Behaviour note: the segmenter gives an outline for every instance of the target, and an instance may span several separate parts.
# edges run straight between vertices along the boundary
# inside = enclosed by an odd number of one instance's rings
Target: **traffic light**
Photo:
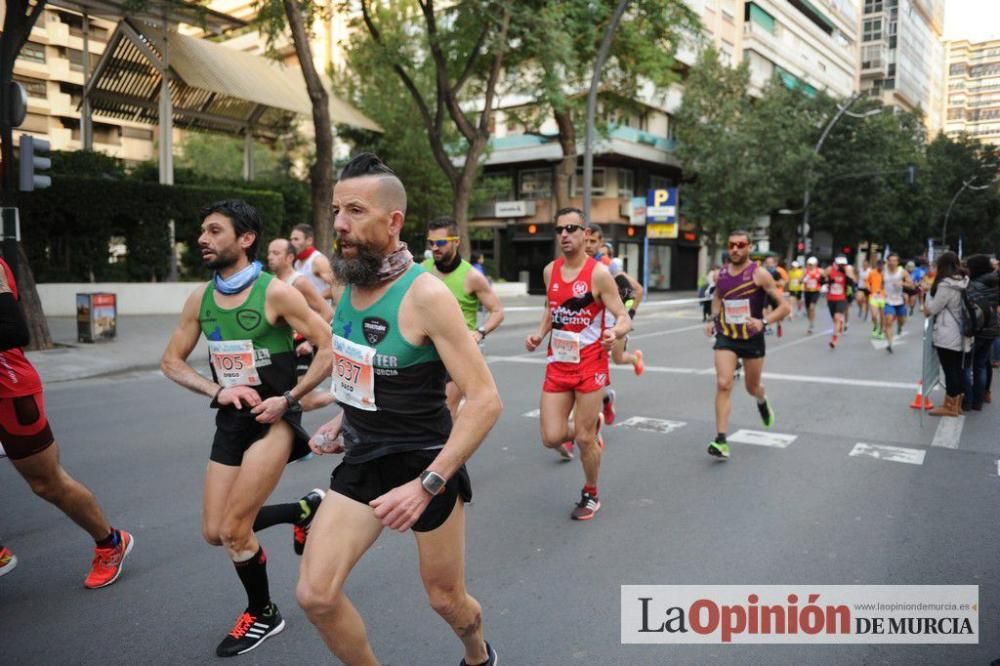
[[[48,140],[38,139],[26,134],[22,134],[19,141],[20,155],[20,178],[19,189],[26,192],[51,187],[51,176],[38,171],[51,169],[51,160],[48,156],[50,148]]]

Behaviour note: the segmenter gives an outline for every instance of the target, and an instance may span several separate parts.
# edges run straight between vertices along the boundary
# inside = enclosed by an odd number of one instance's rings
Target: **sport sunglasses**
[[[556,236],[560,235],[564,232],[571,234],[579,230],[583,229],[583,225],[573,224],[566,225],[560,226],[555,226],[554,229]]]
[[[456,242],[460,240],[460,237],[454,236],[450,236],[443,239],[431,240],[427,240],[427,246],[430,247],[444,248],[449,242]]]
[[[740,241],[736,242],[728,242],[728,249],[744,249],[749,246],[749,242],[745,241]]]

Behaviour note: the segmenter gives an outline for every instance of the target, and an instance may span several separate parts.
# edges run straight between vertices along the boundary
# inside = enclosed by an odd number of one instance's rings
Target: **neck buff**
[[[460,254],[457,251],[452,261],[448,262],[441,262],[435,261],[434,264],[438,271],[445,274],[449,274],[460,266],[462,259]]]
[[[302,251],[296,255],[296,259],[302,261],[306,260],[313,254],[317,251],[315,247],[311,246],[306,248]]]
[[[400,242],[398,248],[384,257],[377,278],[379,282],[383,282],[394,279],[404,273],[413,264],[413,256],[409,251],[406,243]]]
[[[214,279],[215,289],[222,294],[229,295],[240,293],[252,284],[259,276],[262,270],[262,266],[261,262],[255,260],[245,268],[237,272],[228,278],[222,278],[218,271],[214,275]]]

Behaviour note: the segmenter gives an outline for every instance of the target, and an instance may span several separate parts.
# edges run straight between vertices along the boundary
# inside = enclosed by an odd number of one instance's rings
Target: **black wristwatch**
[[[485,340],[487,336],[487,332],[484,327],[479,327],[475,330],[481,335],[481,340]]]
[[[420,479],[423,489],[431,495],[436,496],[445,490],[446,480],[440,475],[435,472],[429,470],[425,470],[420,474]]]
[[[288,411],[302,411],[302,406],[298,399],[295,398],[291,393],[291,391],[286,391],[283,395],[288,407]]]

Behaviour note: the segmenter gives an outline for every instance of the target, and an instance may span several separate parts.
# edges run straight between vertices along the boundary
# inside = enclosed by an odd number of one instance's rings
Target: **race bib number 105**
[[[261,382],[255,363],[254,347],[251,340],[228,340],[226,341],[209,341],[210,360],[215,372],[218,383],[224,388],[229,388],[237,386],[260,386]]]
[[[377,411],[375,400],[373,360],[376,352],[374,348],[360,345],[340,336],[334,335],[334,360],[332,392],[339,402],[367,411]]]

